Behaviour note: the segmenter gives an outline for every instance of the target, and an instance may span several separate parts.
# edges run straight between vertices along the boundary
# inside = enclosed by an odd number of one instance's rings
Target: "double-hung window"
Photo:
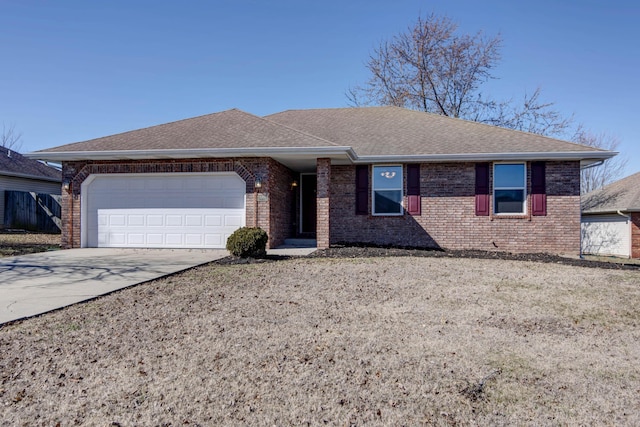
[[[493,173],[493,184],[494,214],[526,214],[526,165],[523,163],[515,163],[511,164],[503,163],[495,163]]]
[[[387,166],[373,166],[373,176],[372,195],[373,215],[403,215],[402,201],[403,195],[403,170],[401,165],[389,165]]]

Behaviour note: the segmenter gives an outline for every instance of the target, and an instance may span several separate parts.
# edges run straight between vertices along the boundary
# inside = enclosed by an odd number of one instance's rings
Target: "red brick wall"
[[[316,219],[317,223],[316,228],[317,249],[325,249],[329,247],[331,242],[330,236],[331,230],[331,225],[333,218],[330,211],[333,201],[332,197],[333,191],[332,187],[333,183],[332,178],[332,167],[330,159],[322,158],[317,160],[317,194]],[[355,184],[355,177],[352,183]]]
[[[293,172],[289,169],[276,161],[269,159],[269,178],[268,180],[269,206],[268,222],[270,227],[269,242],[270,247],[276,247],[282,245],[285,239],[295,235],[293,215],[294,191],[291,186],[291,184],[295,178]]]
[[[509,217],[488,216],[480,217],[475,215],[475,163],[442,163],[422,164],[420,170],[421,198],[421,216],[404,215],[399,217],[355,215],[355,166],[333,166],[331,184],[331,243],[354,242],[454,249],[474,249],[518,252],[579,253],[580,237],[579,162],[547,162],[546,170],[547,194],[547,216],[524,215]]]
[[[631,228],[632,226],[631,234],[632,232],[631,240],[632,238],[632,255],[631,253],[632,258],[640,258],[640,213],[632,213],[630,214],[632,222]]]
[[[81,247],[81,184],[92,174],[127,173],[170,173],[235,172],[246,181],[246,226],[261,226],[269,235],[269,247],[278,246],[288,235],[288,229],[291,219],[286,213],[290,207],[291,199],[284,195],[285,182],[289,185],[292,179],[292,172],[277,162],[266,158],[237,158],[233,159],[200,159],[166,160],[114,161],[95,161],[63,162],[63,179],[71,181],[71,193],[63,192],[62,203],[63,214],[62,223],[62,247],[67,248]],[[260,178],[264,186],[258,190],[254,188],[255,178]],[[273,183],[269,185],[271,176],[275,177]],[[275,195],[268,195],[271,190]],[[278,201],[272,204],[272,200]]]

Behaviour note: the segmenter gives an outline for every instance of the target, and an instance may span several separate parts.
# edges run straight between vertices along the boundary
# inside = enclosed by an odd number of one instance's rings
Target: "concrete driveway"
[[[203,264],[227,256],[228,252],[224,250],[170,249],[119,249],[89,248],[54,251],[14,257],[0,258],[0,324],[10,321],[40,314],[124,288]]]

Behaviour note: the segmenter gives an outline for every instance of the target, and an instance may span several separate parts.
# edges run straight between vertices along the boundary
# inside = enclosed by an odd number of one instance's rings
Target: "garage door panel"
[[[183,234],[173,233],[166,233],[166,239],[165,241],[166,245],[176,247],[180,247],[184,246]]]
[[[221,226],[222,224],[222,216],[220,215],[205,215],[205,225],[208,227],[214,227]]]
[[[203,223],[203,216],[205,215],[186,215],[185,218],[185,225],[188,227],[202,227]]]
[[[203,240],[204,240],[202,235],[198,234],[185,234],[185,241],[186,245],[190,246],[197,247],[203,246]]]
[[[159,246],[163,244],[163,235],[159,233],[148,232],[146,236],[147,236],[147,244],[151,246]]]
[[[221,234],[205,234],[205,245],[208,246],[216,247],[224,245],[226,241],[226,239],[223,240],[224,236]]]
[[[87,205],[83,223],[87,246],[112,247],[209,247],[224,248],[228,236],[245,223],[245,194],[246,184],[236,175],[173,175],[97,176],[83,191]]]
[[[165,216],[166,227],[178,227],[182,226],[183,222],[183,216],[174,214],[170,214]]]
[[[162,215],[156,214],[158,215],[147,215],[147,226],[150,227],[160,227],[164,226],[164,216]]]
[[[130,226],[145,226],[145,215],[143,214],[140,214],[136,215],[129,215],[127,219],[127,225]]]
[[[146,243],[145,240],[145,235],[141,233],[129,233],[125,236],[127,237],[127,245],[130,246],[144,245]]]
[[[242,217],[238,215],[226,215],[225,214],[224,219],[225,226],[230,227],[240,227],[242,223]]]

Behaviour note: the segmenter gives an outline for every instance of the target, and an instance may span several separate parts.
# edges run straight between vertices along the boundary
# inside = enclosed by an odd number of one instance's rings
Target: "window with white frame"
[[[373,215],[403,215],[402,201],[403,195],[403,173],[402,166],[398,165],[387,165],[383,166],[373,166],[372,204],[373,210]]]
[[[515,163],[511,164],[501,163],[495,163],[493,173],[493,184],[494,214],[524,214],[526,211],[526,166],[524,163]]]

